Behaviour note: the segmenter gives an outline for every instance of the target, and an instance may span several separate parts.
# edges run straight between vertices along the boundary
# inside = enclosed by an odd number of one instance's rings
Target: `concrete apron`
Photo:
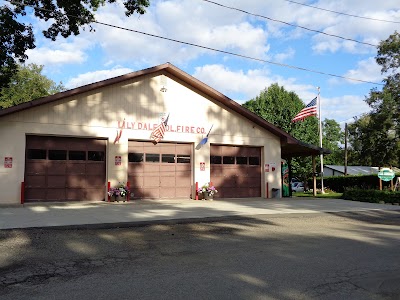
[[[157,223],[177,223],[216,220],[229,217],[253,217],[257,215],[274,214],[298,214],[351,211],[388,210],[400,210],[399,206],[369,203],[335,199],[299,198],[294,197],[289,199],[265,199],[259,198],[237,199],[214,199],[214,201],[185,199],[151,200],[137,200],[126,202],[102,202],[32,203],[21,205],[17,207],[0,207],[0,229],[31,228],[101,228],[139,226]]]

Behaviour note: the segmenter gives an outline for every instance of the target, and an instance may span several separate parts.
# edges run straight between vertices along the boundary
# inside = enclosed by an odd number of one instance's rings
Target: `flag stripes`
[[[168,121],[169,115],[168,116],[165,121],[161,122],[152,132],[150,138],[153,139],[153,144],[155,145],[163,139]]]
[[[292,122],[303,121],[304,121],[305,118],[312,116],[316,116],[317,114],[317,97],[315,97],[312,101],[295,116],[292,120]]]

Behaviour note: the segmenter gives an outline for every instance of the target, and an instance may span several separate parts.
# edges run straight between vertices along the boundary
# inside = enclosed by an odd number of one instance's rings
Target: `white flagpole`
[[[318,107],[319,111],[318,115],[319,119],[319,134],[320,144],[320,148],[322,148],[322,125],[321,108],[320,91],[320,87],[317,87],[318,91]],[[320,154],[321,168],[321,192],[323,195],[324,191],[323,174],[323,153]]]

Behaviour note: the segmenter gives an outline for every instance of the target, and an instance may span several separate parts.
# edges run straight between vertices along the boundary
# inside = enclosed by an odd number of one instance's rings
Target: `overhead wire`
[[[339,124],[351,122],[349,121],[352,119],[354,120],[352,121],[357,120],[358,117],[361,117],[368,114],[369,113],[371,112],[364,112],[362,113],[361,113],[357,115],[347,118],[344,120],[339,122]]]
[[[280,23],[285,24],[285,25],[300,28],[309,31],[341,39],[349,41],[374,47],[377,47],[378,45],[360,41],[354,39],[348,38],[333,34],[328,33],[318,30],[311,29],[303,26],[297,25],[283,21],[275,19],[262,15],[246,11],[235,7],[229,6],[223,4],[208,0],[200,0],[202,1],[210,3],[227,9],[234,10],[256,17],[266,19],[271,21]]]
[[[118,29],[136,33],[169,41],[199,48],[230,55],[251,60],[270,64],[293,69],[314,73],[322,75],[334,77],[348,80],[353,81],[378,85],[385,85],[382,83],[374,82],[340,75],[329,73],[297,66],[290,65],[267,60],[236,53],[196,44],[175,39],[161,36],[140,31],[128,28],[93,20],[92,22],[101,25]],[[45,11],[49,12],[53,12],[51,10],[31,5],[28,5],[24,3],[11,0],[6,0],[11,3],[26,6],[31,8]],[[69,14],[65,14],[66,16],[78,19],[82,19],[80,17],[73,15]]]
[[[357,15],[340,12],[319,7],[306,4],[290,0],[283,0],[285,1],[299,5],[300,5],[312,8],[337,14],[357,18],[375,21],[383,22],[400,24],[400,21],[388,20],[374,18],[361,16]]]

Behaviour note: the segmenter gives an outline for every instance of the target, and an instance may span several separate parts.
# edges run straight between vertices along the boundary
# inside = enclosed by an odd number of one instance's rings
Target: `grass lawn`
[[[323,198],[330,198],[337,199],[341,199],[342,195],[342,193],[331,192],[329,193],[322,194],[318,194],[314,197],[312,192],[294,192],[293,191],[292,196],[299,197]]]

